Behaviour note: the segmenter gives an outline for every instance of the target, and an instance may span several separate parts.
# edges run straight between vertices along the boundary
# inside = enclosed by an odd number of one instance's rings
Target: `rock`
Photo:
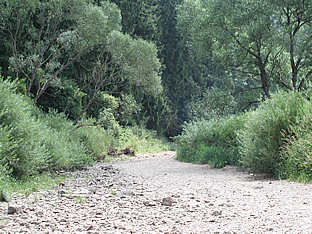
[[[94,187],[90,188],[89,187],[89,192],[92,194],[96,194],[97,189]]]
[[[136,194],[132,191],[128,191],[130,190],[126,191],[123,191],[121,195],[121,196],[125,196],[123,197],[128,196],[133,196]]]
[[[14,206],[8,206],[8,212],[7,210],[8,215],[12,215],[18,213],[19,210],[20,209]]]
[[[146,206],[156,206],[157,204],[155,202],[147,201],[143,201],[143,204]]]
[[[66,191],[64,190],[58,190],[57,192],[59,196],[64,196],[66,193]]]
[[[222,211],[214,211],[213,213],[212,211],[212,216],[218,216],[222,215]]]
[[[161,201],[161,205],[168,206],[172,206],[174,202],[174,200],[170,197],[165,197],[167,198],[163,198]]]
[[[110,147],[108,151],[108,155],[113,156],[119,155],[118,154],[118,150],[116,148],[112,147]]]
[[[100,168],[100,169],[105,170],[112,170],[113,168],[113,166],[111,165],[102,165]]]
[[[121,153],[126,155],[135,156],[135,151],[129,148],[126,148],[119,153]]]

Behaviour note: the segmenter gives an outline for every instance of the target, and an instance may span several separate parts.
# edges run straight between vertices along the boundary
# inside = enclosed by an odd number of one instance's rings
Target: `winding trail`
[[[273,180],[252,176],[233,167],[227,167],[223,169],[213,169],[206,165],[198,165],[183,163],[174,160],[175,152],[165,152],[160,154],[152,154],[125,161],[110,163],[99,163],[85,170],[69,173],[71,177],[59,186],[47,191],[33,193],[28,198],[18,197],[9,204],[18,210],[12,215],[7,215],[7,205],[0,204],[0,233],[138,233],[307,233],[312,233],[312,184],[302,184],[285,181]]]

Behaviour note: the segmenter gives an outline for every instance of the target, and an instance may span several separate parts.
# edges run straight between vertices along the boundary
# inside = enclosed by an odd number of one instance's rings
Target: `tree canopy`
[[[178,19],[180,28],[188,40],[189,49],[199,57],[202,58],[212,53],[215,61],[223,65],[228,70],[235,73],[239,80],[242,81],[251,88],[261,88],[266,97],[271,97],[271,91],[275,89],[277,85],[287,89],[296,90],[300,90],[309,86],[309,81],[311,77],[311,63],[309,50],[311,50],[311,24],[312,20],[311,7],[311,2],[303,0],[297,1],[260,1],[254,0],[250,1],[218,0],[201,0],[195,1],[185,0],[183,4],[179,7],[179,12]]]
[[[135,38],[122,32],[122,19],[121,12],[117,5],[108,1],[102,1],[95,4],[91,1],[75,0],[39,1],[41,0],[11,1],[0,0],[0,40],[4,43],[5,56],[1,56],[1,64],[5,76],[17,77],[21,82],[25,81],[25,95],[32,96],[35,103],[45,103],[55,108],[60,105],[60,99],[57,103],[47,97],[47,92],[56,98],[51,92],[74,89],[72,95],[65,95],[65,103],[59,111],[66,111],[73,101],[80,105],[75,118],[76,122],[95,103],[100,101],[101,97],[100,92],[113,93],[116,88],[129,92],[133,89],[122,86],[138,87],[145,95],[158,95],[162,93],[161,74],[161,66],[156,46],[152,43],[139,38]],[[48,103],[53,103],[57,106],[52,106]],[[99,116],[94,113],[92,115]]]

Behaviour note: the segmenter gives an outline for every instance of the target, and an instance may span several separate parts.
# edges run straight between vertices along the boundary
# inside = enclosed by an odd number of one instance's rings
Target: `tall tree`
[[[56,87],[60,89],[50,89],[49,92],[60,90],[65,85],[71,89],[78,89],[73,94],[83,98],[81,110],[76,117],[78,121],[100,95],[101,91],[107,91],[106,86],[112,83],[119,87],[121,81],[133,87],[137,87],[143,93],[157,95],[162,92],[160,62],[157,56],[157,49],[155,45],[142,39],[136,39],[122,32],[121,17],[120,11],[116,5],[107,1],[103,1],[99,4],[95,5],[85,0],[68,0],[46,1],[35,0],[17,1],[10,1],[0,0],[0,31],[9,46],[11,53],[10,61],[12,74],[19,78],[26,78],[27,95],[34,95],[34,103],[40,101],[49,88]]]
[[[309,51],[311,47],[311,2],[303,0],[297,1],[259,1],[255,0],[249,1],[245,0],[241,1],[227,0],[199,0],[195,1],[185,0],[180,10],[180,16],[181,22],[186,22],[189,24],[182,24],[188,36],[189,44],[191,50],[199,55],[208,54],[213,51],[214,60],[221,64],[230,71],[239,75],[250,88],[255,89],[261,88],[266,97],[270,98],[270,94],[276,83],[281,85],[286,88],[298,90],[302,89],[304,84],[308,81],[311,75],[311,66],[309,56]]]
[[[184,1],[181,0],[160,0],[161,12],[160,25],[162,33],[161,42],[163,46],[161,53],[165,66],[162,78],[173,109],[177,112],[178,118],[178,125],[180,126],[184,121],[188,120],[187,105],[194,96],[200,96],[206,88],[210,86],[210,80],[207,71],[208,71],[207,64],[199,64],[192,58],[189,50],[187,50],[187,42],[177,29],[177,12],[176,8]]]
[[[139,37],[149,41],[153,41],[155,43],[159,46],[160,35],[159,20],[160,17],[159,12],[160,14],[159,0],[110,0],[113,2],[120,8],[122,16],[122,22],[123,32],[129,34],[134,37]]]

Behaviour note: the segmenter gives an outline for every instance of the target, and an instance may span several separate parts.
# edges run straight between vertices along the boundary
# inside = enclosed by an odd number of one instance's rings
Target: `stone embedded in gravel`
[[[20,210],[20,208],[13,206],[9,205],[8,208],[7,213],[8,215],[12,215],[18,213]]]
[[[75,191],[70,195],[72,198],[87,197],[89,196],[90,192],[89,190],[84,188],[81,188]]]
[[[153,206],[157,206],[156,202],[150,201],[143,201],[143,204],[146,206],[151,206],[149,207]]]
[[[214,216],[218,216],[222,215],[222,211],[213,211],[212,214]]]
[[[161,201],[161,205],[168,206],[172,206],[174,202],[174,200],[170,197],[165,197],[167,198],[163,198]]]

